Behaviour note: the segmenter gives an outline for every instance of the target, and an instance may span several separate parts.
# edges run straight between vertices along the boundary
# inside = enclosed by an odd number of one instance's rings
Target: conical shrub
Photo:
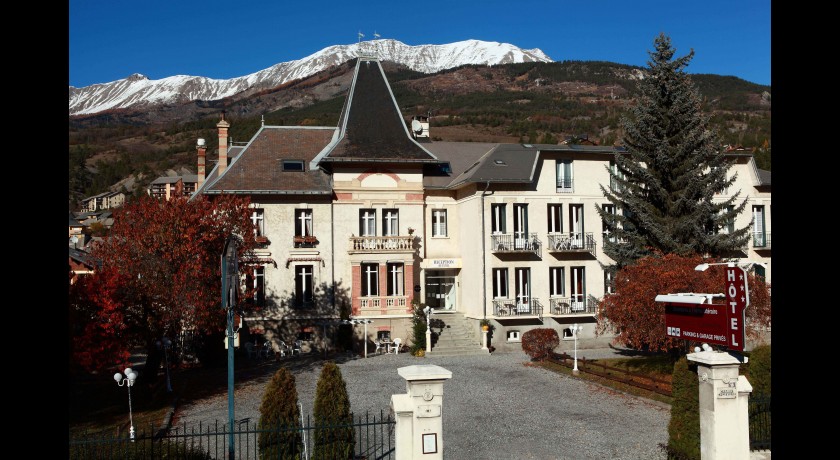
[[[700,460],[700,446],[699,383],[695,365],[689,365],[688,359],[684,355],[674,365],[672,376],[672,391],[673,401],[671,407],[671,415],[668,427],[668,440],[667,451],[670,459],[691,460]]]
[[[749,356],[748,367],[748,379],[753,388],[750,398],[769,398],[771,395],[771,345],[760,345],[752,350]]]
[[[314,444],[312,459],[317,460],[347,459],[353,458],[355,442],[354,435],[353,419],[345,383],[338,365],[332,361],[328,361],[323,367],[317,383],[313,413],[315,421]]]
[[[294,375],[287,368],[280,368],[273,376],[266,388],[260,408],[260,417],[258,443],[261,459],[300,459],[303,451],[298,400]]]

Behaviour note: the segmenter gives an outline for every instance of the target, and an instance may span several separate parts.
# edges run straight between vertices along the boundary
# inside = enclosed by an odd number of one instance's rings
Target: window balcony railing
[[[354,236],[350,238],[350,252],[379,252],[402,251],[414,251],[414,236]]]
[[[360,297],[360,309],[376,309],[378,310],[382,308],[392,309],[397,309],[404,312],[408,304],[407,300],[407,296],[370,296],[366,297]]]
[[[550,298],[550,311],[552,315],[566,316],[587,315],[594,315],[597,311],[597,303],[591,296],[585,300],[580,297],[571,298],[569,297],[554,297]]]
[[[558,179],[556,183],[556,193],[573,193],[574,191],[573,183],[573,179]]]
[[[495,234],[491,235],[491,246],[492,252],[499,253],[533,253],[540,257],[543,244],[537,237],[537,233],[523,234],[517,234],[505,233],[503,234]]]
[[[771,236],[770,231],[766,233],[752,233],[753,248],[758,249],[771,249]]]
[[[543,307],[538,298],[531,297],[529,301],[518,301],[515,299],[493,299],[493,314],[497,317],[542,317],[543,313]]]
[[[588,252],[594,255],[596,246],[595,240],[592,232],[573,232],[569,233],[550,233],[548,236],[549,251],[556,252]]]

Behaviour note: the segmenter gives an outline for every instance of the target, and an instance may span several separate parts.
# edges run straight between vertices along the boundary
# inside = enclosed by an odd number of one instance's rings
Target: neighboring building
[[[477,332],[479,320],[486,317],[494,321],[493,345],[500,350],[521,349],[521,335],[532,328],[551,327],[563,338],[571,339],[570,324],[583,324],[583,342],[606,344],[612,337],[594,337],[598,300],[610,289],[611,281],[602,267],[613,263],[602,251],[605,235],[596,208],[612,208],[598,187],[610,184],[609,168],[620,146],[431,142],[427,117],[416,116],[407,127],[378,60],[360,57],[338,127],[262,126],[245,146],[229,147],[227,120],[219,121],[219,161],[204,179],[205,140],[198,140],[199,195],[239,194],[251,197],[255,230],[263,243],[252,260],[240,261],[255,267],[255,275],[244,281],[259,292],[253,301],[263,307],[258,315],[245,318],[246,327],[272,341],[302,339],[316,345],[335,336],[323,325],[336,323],[344,309],[356,319],[370,319],[366,341],[384,335],[411,340],[411,304],[415,299],[434,308],[438,315],[459,314],[471,319]],[[735,257],[765,262],[764,273],[769,282],[770,173],[758,170],[750,154],[731,154],[738,180],[728,193],[742,192],[753,212],[742,214],[734,224],[741,228],[755,218],[753,244]]]
[[[70,244],[72,247],[74,243],[73,238],[76,237],[76,242],[78,242],[80,238],[84,236],[83,233],[84,226],[75,216],[72,211],[69,216],[69,232]]]
[[[198,182],[198,175],[182,175],[180,176],[163,176],[156,179],[152,182],[147,189],[147,193],[152,196],[158,198],[170,199],[173,195],[180,194],[189,197],[195,192]]]
[[[70,247],[69,250],[69,267],[71,275],[70,276],[70,285],[74,284],[80,276],[90,275],[94,273],[95,265],[88,252]]]
[[[82,212],[95,212],[115,208],[121,206],[125,203],[125,194],[122,192],[104,192],[97,195],[83,199],[82,202]]]

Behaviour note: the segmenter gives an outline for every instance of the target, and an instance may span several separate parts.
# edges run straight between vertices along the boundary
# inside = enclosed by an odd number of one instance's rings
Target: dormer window
[[[305,171],[304,164],[303,160],[282,160],[282,170],[284,171],[297,172],[301,172]]]

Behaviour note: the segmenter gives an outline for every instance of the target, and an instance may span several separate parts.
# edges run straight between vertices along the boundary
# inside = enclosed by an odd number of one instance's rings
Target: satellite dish
[[[423,130],[423,128],[421,124],[418,120],[414,119],[412,122],[411,127],[412,125],[412,130],[417,134],[422,134]]]

